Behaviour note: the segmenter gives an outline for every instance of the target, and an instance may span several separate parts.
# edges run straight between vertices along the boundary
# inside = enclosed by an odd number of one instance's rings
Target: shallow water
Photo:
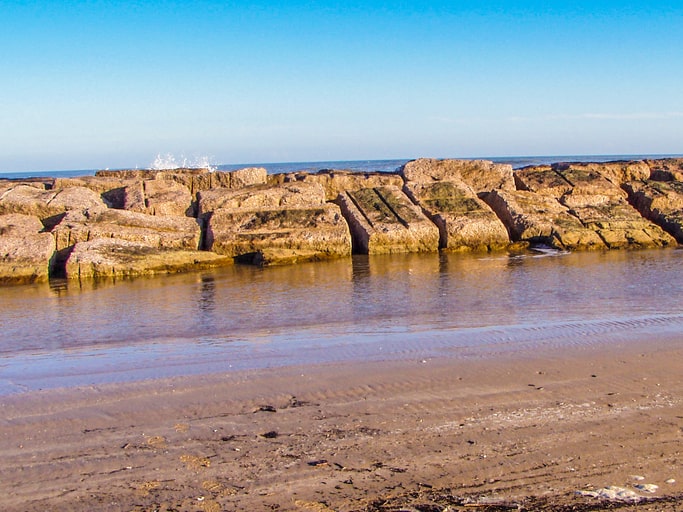
[[[0,288],[0,395],[25,390],[289,365],[360,360],[430,358],[446,353],[456,357],[477,357],[543,346],[598,345],[683,333],[683,250],[559,254],[487,255],[431,254],[354,257],[335,261],[265,269],[241,266],[201,273],[119,281],[75,282]]]

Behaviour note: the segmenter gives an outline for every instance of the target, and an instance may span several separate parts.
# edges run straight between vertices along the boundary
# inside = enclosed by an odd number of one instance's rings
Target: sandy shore
[[[335,511],[550,510],[683,510],[683,336],[673,339],[644,340],[637,345],[549,350],[498,358],[422,360],[318,366],[163,380],[80,389],[44,391],[0,397],[1,417],[0,508],[5,511],[120,510],[202,511],[263,510]],[[619,492],[626,501],[604,498]]]

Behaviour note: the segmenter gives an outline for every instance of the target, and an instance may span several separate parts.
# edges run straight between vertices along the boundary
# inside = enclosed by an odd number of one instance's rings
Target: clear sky
[[[0,171],[148,167],[158,153],[212,158],[213,163],[231,163],[398,158],[594,154],[683,153],[683,4],[680,0],[665,2],[541,1],[537,2],[379,1],[111,1],[53,2],[0,0]]]

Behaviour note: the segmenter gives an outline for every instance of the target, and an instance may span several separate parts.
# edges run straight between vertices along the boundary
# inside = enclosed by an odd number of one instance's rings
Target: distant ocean
[[[228,164],[221,164],[213,167],[218,170],[230,171],[248,167],[263,167],[271,174],[287,173],[301,171],[314,172],[324,169],[344,169],[359,172],[393,172],[412,159],[390,159],[388,160],[322,161],[312,162],[260,163]],[[533,165],[539,165],[560,162],[603,162],[621,160],[658,159],[662,158],[683,157],[683,155],[654,155],[637,154],[633,155],[569,155],[547,156],[499,157],[476,157],[476,159],[490,160],[497,163],[510,164],[515,169]],[[37,177],[69,177],[94,175],[98,169],[32,171],[24,172],[0,172],[0,178],[11,179],[23,179]]]

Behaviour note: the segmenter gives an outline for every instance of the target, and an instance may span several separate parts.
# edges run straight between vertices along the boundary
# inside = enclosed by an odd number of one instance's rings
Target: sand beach
[[[683,381],[680,377],[683,337],[659,337],[631,343],[523,350],[497,357],[443,358],[364,363],[353,362],[259,370],[21,393],[0,397],[2,412],[0,503],[4,511],[72,510],[185,511],[289,510],[293,511],[506,510],[682,510],[683,502],[681,450],[683,435]]]

